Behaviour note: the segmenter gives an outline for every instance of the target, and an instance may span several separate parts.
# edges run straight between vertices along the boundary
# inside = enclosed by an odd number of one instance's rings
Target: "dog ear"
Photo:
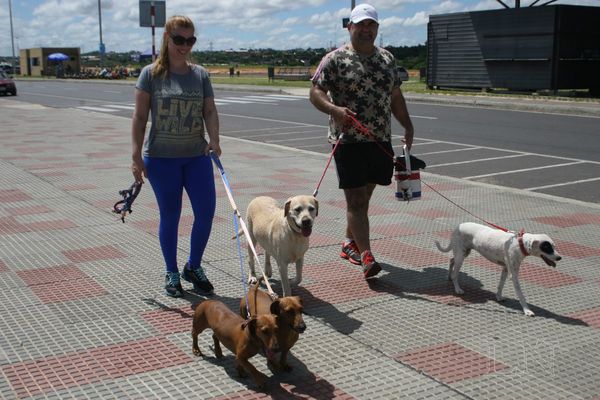
[[[298,302],[300,306],[303,306],[303,302],[301,297],[299,296],[295,296],[296,301]]]
[[[279,316],[281,311],[280,304],[279,300],[276,300],[271,304],[270,309],[271,314],[273,314]]]
[[[284,208],[284,217],[286,217],[290,214],[289,213],[291,202],[291,198],[289,198],[286,202]]]
[[[317,199],[315,198],[314,197],[314,202],[316,210],[315,216],[318,216],[319,207],[319,203]]]
[[[245,320],[242,324],[242,329],[243,329],[247,326],[249,331],[252,336],[255,336],[256,334],[257,319],[254,317],[253,317],[248,320]]]

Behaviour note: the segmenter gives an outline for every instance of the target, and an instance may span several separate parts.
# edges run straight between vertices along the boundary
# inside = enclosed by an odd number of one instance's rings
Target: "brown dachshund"
[[[272,314],[277,316],[278,332],[278,342],[281,353],[279,363],[275,359],[274,354],[267,351],[267,358],[277,370],[282,370],[288,372],[292,369],[287,363],[287,356],[290,350],[299,338],[299,334],[305,332],[306,326],[302,316],[303,308],[302,299],[298,296],[289,296],[280,298],[274,301],[267,293],[258,289],[258,285],[255,284],[250,287],[248,294],[248,301],[250,309],[250,314],[253,318],[264,315]],[[245,317],[248,315],[245,299],[242,298],[240,305],[240,314]]]
[[[268,352],[274,352],[279,351],[278,338],[278,328],[275,316],[270,314],[262,315],[246,320],[233,312],[222,302],[214,300],[205,300],[196,307],[193,318],[192,336],[193,342],[193,353],[198,356],[202,356],[197,339],[199,334],[207,328],[211,328],[213,332],[214,348],[215,356],[219,358],[223,357],[220,342],[227,348],[234,353],[238,372],[241,376],[245,376],[244,371],[248,372],[256,384],[261,390],[265,388],[267,377],[256,369],[248,360],[263,348]]]

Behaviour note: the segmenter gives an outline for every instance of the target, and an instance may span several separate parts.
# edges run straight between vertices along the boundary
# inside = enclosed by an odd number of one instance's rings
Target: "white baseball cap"
[[[350,18],[350,22],[354,23],[358,23],[366,19],[370,19],[378,23],[378,16],[377,12],[374,7],[368,4],[359,4],[352,10]]]

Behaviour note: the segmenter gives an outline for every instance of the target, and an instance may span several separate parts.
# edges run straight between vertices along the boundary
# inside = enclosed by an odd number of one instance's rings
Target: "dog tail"
[[[244,233],[242,229],[240,229],[236,235],[235,235],[231,238],[232,240],[245,235],[244,234]]]
[[[451,249],[451,241],[446,248],[443,248],[440,243],[436,240],[435,239],[435,244],[439,251],[444,252],[449,252]]]

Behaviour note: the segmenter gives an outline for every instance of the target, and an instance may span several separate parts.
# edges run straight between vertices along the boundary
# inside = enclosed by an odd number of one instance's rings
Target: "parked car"
[[[8,93],[12,94],[13,96],[17,96],[17,91],[16,86],[14,80],[2,71],[0,71],[0,95],[5,95]]]

